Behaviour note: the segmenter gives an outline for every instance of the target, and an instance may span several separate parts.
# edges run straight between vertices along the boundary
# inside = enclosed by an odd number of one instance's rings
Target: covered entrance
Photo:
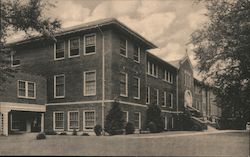
[[[44,114],[46,109],[45,105],[31,104],[16,103],[12,103],[0,102],[0,135],[6,135],[19,132],[43,132],[44,130]]]
[[[21,111],[10,111],[9,114],[9,118],[8,116],[9,122],[8,126],[9,134],[10,134],[22,132],[40,132],[41,130],[41,119],[42,113],[33,112]]]

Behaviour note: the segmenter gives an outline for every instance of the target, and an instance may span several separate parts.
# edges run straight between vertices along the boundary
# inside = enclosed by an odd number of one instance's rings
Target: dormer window
[[[11,67],[16,67],[20,66],[21,61],[20,60],[19,58],[18,60],[14,54],[11,54]]]
[[[81,54],[79,53],[80,51],[80,39],[78,38],[73,38],[69,40],[69,58],[77,57]]]

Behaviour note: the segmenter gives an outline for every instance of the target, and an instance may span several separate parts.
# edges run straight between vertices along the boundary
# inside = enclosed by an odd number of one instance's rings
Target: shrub
[[[45,133],[39,133],[36,137],[37,140],[46,139],[46,137]]]
[[[73,129],[73,131],[72,135],[77,136],[77,132],[76,129]]]
[[[148,126],[150,133],[156,133],[157,131],[156,124],[153,122],[149,122]]]
[[[89,134],[87,133],[82,133],[82,136],[89,136]]]
[[[135,130],[134,125],[133,123],[129,122],[126,124],[125,131],[125,133],[128,134],[133,134]]]
[[[154,123],[156,127],[156,131],[154,132],[162,132],[164,129],[164,125],[163,127],[164,122],[163,121],[163,117],[161,115],[161,110],[159,106],[157,105],[149,105],[149,106],[146,113],[146,121],[147,127],[149,127],[149,123],[151,122],[155,122]]]
[[[95,131],[96,136],[100,136],[102,133],[102,129],[101,125],[97,124],[94,128],[94,133]]]
[[[66,132],[62,132],[58,135],[67,135],[67,133]]]
[[[45,134],[48,135],[56,135],[58,134],[54,131],[46,131]]]
[[[120,107],[118,102],[114,102],[112,105],[112,107],[106,117],[105,125],[104,127],[106,132],[110,134],[108,135],[114,135],[121,134],[123,133],[124,125],[123,113]]]

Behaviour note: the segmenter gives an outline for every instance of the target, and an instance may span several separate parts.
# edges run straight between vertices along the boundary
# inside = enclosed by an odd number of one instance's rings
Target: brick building
[[[10,43],[8,45],[12,52],[10,56],[12,67],[19,70],[15,78],[11,79],[11,83],[6,85],[5,91],[0,91],[0,134],[8,135],[10,133],[17,131],[24,131],[28,132],[37,131],[55,131],[57,132],[78,130],[80,132],[93,132],[93,127],[97,124],[104,125],[105,117],[110,109],[113,102],[118,101],[123,111],[125,120],[135,123],[135,129],[145,129],[145,123],[147,106],[151,104],[160,106],[163,113],[165,129],[169,130],[177,128],[175,122],[179,114],[183,113],[185,107],[189,107],[203,113],[205,117],[212,115],[211,105],[216,108],[216,104],[212,102],[209,93],[212,90],[205,90],[205,97],[201,94],[194,94],[196,86],[202,89],[197,80],[193,78],[193,67],[187,55],[179,61],[166,62],[146,50],[156,48],[156,46],[134,31],[115,19],[104,19],[66,29],[56,33],[57,42],[39,37]],[[206,98],[204,107],[199,108],[202,102]],[[197,100],[199,105],[196,104]]]

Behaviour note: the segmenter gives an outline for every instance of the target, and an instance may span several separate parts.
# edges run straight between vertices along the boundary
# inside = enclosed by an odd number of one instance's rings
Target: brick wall
[[[25,73],[21,73],[19,72],[20,73],[15,73],[14,77],[9,79],[7,83],[3,85],[3,91],[0,90],[0,102],[12,102],[19,103],[38,104],[46,104],[47,100],[47,96],[46,91],[47,89],[46,84],[46,80],[45,78],[41,76],[33,75]],[[36,84],[36,97],[35,99],[19,98],[18,95],[18,80],[28,81],[33,82]]]

